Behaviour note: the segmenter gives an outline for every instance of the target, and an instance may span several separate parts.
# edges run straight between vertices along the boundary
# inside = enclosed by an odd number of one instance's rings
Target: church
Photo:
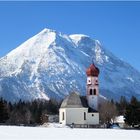
[[[99,94],[99,85],[98,81],[99,69],[93,64],[92,63],[86,71],[87,76],[86,91],[86,97],[82,97],[77,93],[72,93],[66,97],[63,101],[59,110],[59,123],[66,125],[76,125],[81,127],[98,125],[99,123],[99,114],[98,110]]]

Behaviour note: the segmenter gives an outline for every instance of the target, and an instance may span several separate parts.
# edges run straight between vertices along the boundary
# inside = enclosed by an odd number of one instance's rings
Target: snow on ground
[[[52,128],[69,128],[69,127],[63,124],[55,123],[45,123],[41,126],[43,127]]]
[[[0,140],[92,140],[96,138],[98,140],[139,140],[140,138],[140,131],[138,130],[126,130],[116,129],[118,130],[110,129],[85,129],[73,128],[75,129],[67,128],[58,128],[50,127],[52,128],[42,127],[32,127],[14,126],[0,126]]]

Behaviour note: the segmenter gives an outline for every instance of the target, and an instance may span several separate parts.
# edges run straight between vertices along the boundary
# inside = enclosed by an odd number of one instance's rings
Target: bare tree
[[[113,103],[109,101],[102,101],[104,102],[100,103],[99,110],[100,116],[100,120],[103,125],[105,123],[106,124],[111,122],[111,119],[114,123],[114,120],[117,115],[117,109],[114,103]]]

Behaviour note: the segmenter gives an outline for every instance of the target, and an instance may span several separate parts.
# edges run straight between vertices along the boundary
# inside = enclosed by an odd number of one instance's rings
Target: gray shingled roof
[[[66,97],[63,101],[61,105],[61,108],[80,108],[84,107],[81,101],[80,96],[76,93],[72,92],[74,93],[72,93]]]
[[[61,108],[88,108],[88,112],[97,112],[97,111],[89,107],[87,101],[86,96],[79,97],[81,96],[74,92],[72,93],[66,97],[63,101],[61,105]]]

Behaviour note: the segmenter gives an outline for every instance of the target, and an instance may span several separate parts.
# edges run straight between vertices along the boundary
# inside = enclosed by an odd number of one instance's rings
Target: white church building
[[[99,123],[99,114],[98,109],[99,91],[99,86],[98,81],[99,69],[93,64],[91,64],[89,68],[86,70],[87,78],[86,95],[86,97],[82,97],[77,93],[72,93],[66,97],[63,101],[59,110],[59,123],[66,125],[80,125],[80,127],[96,125],[100,124]]]

